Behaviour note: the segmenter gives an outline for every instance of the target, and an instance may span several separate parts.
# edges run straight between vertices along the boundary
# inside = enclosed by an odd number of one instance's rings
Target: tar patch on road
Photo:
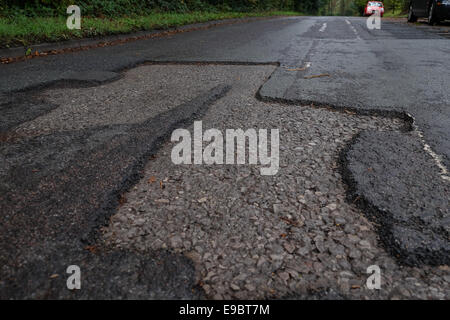
[[[409,265],[419,265],[423,264],[438,265],[450,264],[450,244],[449,240],[450,222],[450,208],[449,204],[450,184],[439,175],[439,171],[433,158],[423,151],[424,147],[412,133],[379,132],[367,131],[359,135],[342,155],[342,159],[344,163],[344,175],[349,185],[352,200],[359,203],[365,213],[378,224],[379,232],[387,250],[391,252],[396,258]]]
[[[12,276],[1,280],[0,298],[5,299],[21,299],[25,297],[33,299],[90,299],[94,298],[99,299],[202,299],[202,291],[196,288],[195,270],[191,261],[183,256],[170,253],[166,251],[152,251],[141,253],[136,253],[122,250],[98,252],[93,253],[87,250],[78,250],[71,247],[57,246],[53,252],[51,259],[42,259],[49,256],[48,250],[40,251],[36,250],[35,258],[29,261]],[[81,272],[80,283],[82,287],[78,290],[67,290],[67,281],[70,276],[66,271],[68,266],[64,263],[69,257],[73,264],[79,266]]]

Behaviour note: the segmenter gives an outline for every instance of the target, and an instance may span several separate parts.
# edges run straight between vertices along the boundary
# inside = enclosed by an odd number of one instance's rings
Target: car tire
[[[433,1],[430,7],[428,15],[428,21],[427,21],[430,26],[433,26],[437,21],[436,22],[435,11],[435,5],[434,1]]]
[[[416,22],[417,20],[417,16],[415,16],[413,12],[413,8],[412,4],[410,4],[408,16],[407,21],[410,22]]]

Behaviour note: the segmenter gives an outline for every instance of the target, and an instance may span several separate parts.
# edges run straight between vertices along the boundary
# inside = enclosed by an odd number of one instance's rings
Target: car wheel
[[[415,16],[413,12],[413,8],[412,4],[410,4],[408,16],[407,21],[410,22],[415,22],[417,21],[417,17]]]
[[[433,25],[434,25],[436,21],[435,15],[434,11],[435,13],[435,5],[433,1],[429,10],[428,20],[428,24],[432,26]]]

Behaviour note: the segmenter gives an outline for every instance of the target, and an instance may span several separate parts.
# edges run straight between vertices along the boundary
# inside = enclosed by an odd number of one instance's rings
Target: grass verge
[[[390,11],[389,12],[385,12],[383,16],[385,17],[392,18],[405,18],[407,17],[407,13],[406,13],[399,11],[394,12]]]
[[[285,11],[273,11],[269,12],[251,12],[247,13],[239,12],[226,12],[222,13],[208,12],[174,13],[156,13],[151,15],[145,16],[121,17],[113,19],[90,17],[82,17],[81,30],[69,30],[66,26],[66,21],[67,17],[43,17],[33,18],[22,16],[15,17],[14,19],[8,18],[0,18],[0,48],[5,48],[17,46],[28,46],[39,43],[60,41],[72,39],[136,32],[136,31],[166,29],[172,27],[223,19],[253,17],[276,16],[290,16],[301,15],[297,12]]]

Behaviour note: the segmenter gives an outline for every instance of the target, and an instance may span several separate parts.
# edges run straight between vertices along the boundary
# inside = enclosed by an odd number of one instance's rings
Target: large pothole
[[[189,65],[148,65],[129,70],[121,80],[95,87],[51,89],[38,95],[52,107],[39,112],[40,116],[7,132],[12,137],[2,144],[1,180],[5,196],[2,202],[4,229],[1,236],[4,251],[2,274],[16,282],[21,271],[15,265],[34,266],[36,247],[49,259],[58,259],[58,266],[73,264],[74,255],[51,251],[48,242],[82,248],[87,243],[92,244],[97,238],[91,234],[104,223],[120,202],[120,206],[103,231],[103,244],[109,249],[122,248],[124,266],[130,265],[126,252],[139,251],[136,267],[146,253],[153,252],[149,269],[160,256],[170,260],[172,255],[155,254],[167,249],[194,261],[198,281],[209,298],[247,298],[312,297],[314,292],[333,292],[340,296],[354,298],[382,298],[391,297],[448,298],[448,266],[408,268],[399,265],[381,246],[375,229],[360,209],[346,200],[346,191],[339,169],[339,153],[360,131],[397,132],[405,125],[400,120],[300,106],[261,102],[254,97],[258,88],[273,71],[275,66]],[[280,129],[280,168],[275,176],[261,176],[260,165],[174,165],[171,160],[172,143],[161,143],[173,129],[190,125],[194,119],[202,119],[203,129]],[[182,277],[173,280],[173,288],[152,288],[153,282],[140,283],[139,298],[151,289],[173,298],[176,290],[193,282]],[[378,264],[382,273],[382,290],[366,289],[367,267]],[[110,290],[132,291],[135,280],[125,279],[122,286]],[[91,269],[107,272],[109,262],[100,258],[91,260],[103,267]],[[31,277],[34,289],[50,279]],[[117,197],[140,177],[140,181],[118,201]],[[175,260],[174,273],[185,264]],[[153,154],[141,176],[139,171]],[[103,296],[114,296],[112,291]]]
[[[343,296],[354,298],[423,297],[444,298],[445,268],[403,268],[382,249],[373,227],[355,205],[346,201],[346,187],[338,170],[339,152],[362,130],[399,131],[405,124],[400,120],[335,112],[325,109],[264,103],[254,98],[262,78],[269,76],[272,67],[224,67],[222,72],[234,75],[232,89],[226,96],[211,106],[203,119],[203,130],[214,128],[223,132],[227,129],[280,129],[280,170],[275,176],[261,176],[259,166],[243,165],[174,165],[171,160],[172,143],[166,143],[156,156],[146,167],[144,177],[126,196],[127,201],[112,218],[109,227],[104,230],[106,243],[115,247],[144,251],[150,249],[166,249],[185,254],[196,263],[199,283],[210,298],[241,298],[308,297],[312,293],[331,289]],[[366,289],[367,269],[370,265],[379,265],[382,271],[383,290]],[[212,66],[202,66],[198,68],[207,73]]]

